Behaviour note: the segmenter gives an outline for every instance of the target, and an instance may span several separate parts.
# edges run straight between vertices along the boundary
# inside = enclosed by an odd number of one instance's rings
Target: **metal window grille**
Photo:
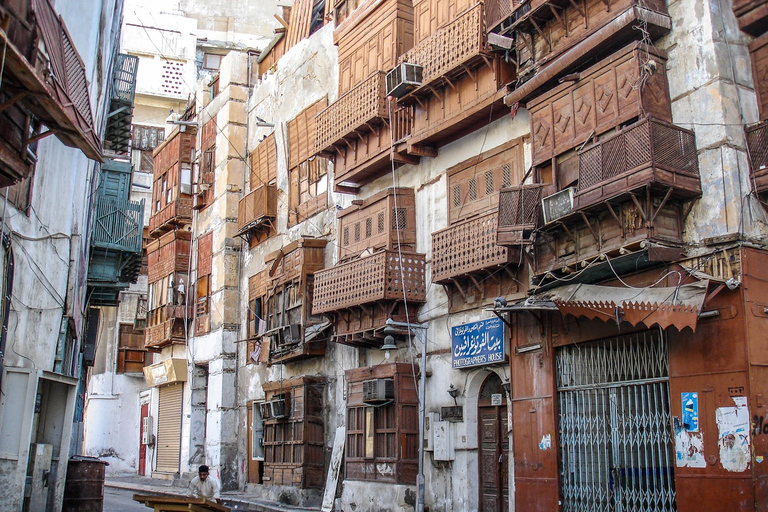
[[[361,231],[360,224],[359,222],[354,225],[354,239],[355,243],[360,241]]]
[[[668,349],[666,337],[659,330],[646,332],[590,343],[560,348],[556,356],[559,416],[562,511],[639,511],[676,511],[673,468],[674,460],[670,422],[670,402],[668,376]]]
[[[487,171],[485,174],[485,195],[487,196],[493,194],[495,190],[494,187],[494,175],[493,171]]]
[[[349,244],[349,228],[347,227],[345,227],[343,231],[343,244],[344,246],[348,246]]]
[[[372,220],[370,217],[366,219],[366,223],[365,234],[366,238],[370,238],[372,235]]]
[[[384,232],[385,226],[385,217],[383,212],[378,213],[378,233],[380,233]]]

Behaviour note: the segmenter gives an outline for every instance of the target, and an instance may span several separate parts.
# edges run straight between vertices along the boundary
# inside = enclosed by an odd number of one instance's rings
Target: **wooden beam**
[[[25,90],[21,92],[17,93],[7,100],[0,105],[0,113],[17,102],[22,99],[28,94]]]
[[[656,217],[660,211],[666,204],[672,192],[672,188],[671,187],[667,189],[667,192],[661,203],[660,203],[658,207],[653,214],[650,220],[651,225],[652,225]]]
[[[396,162],[405,164],[418,165],[421,158],[408,155],[404,155],[394,151],[392,151],[391,156],[392,160]]]
[[[438,156],[438,150],[434,145],[420,144],[413,144],[408,149],[408,154],[416,156],[434,158]]]
[[[599,246],[601,242],[598,235],[593,228],[586,215],[583,211],[580,211],[582,218],[586,224],[588,228],[599,247]]]
[[[641,216],[646,223],[648,220],[647,216],[634,193],[630,193],[630,197],[640,212]]]
[[[464,291],[461,286],[456,279],[452,278],[451,277],[451,281],[457,289],[461,295],[465,302],[466,302],[467,298],[467,294]]]

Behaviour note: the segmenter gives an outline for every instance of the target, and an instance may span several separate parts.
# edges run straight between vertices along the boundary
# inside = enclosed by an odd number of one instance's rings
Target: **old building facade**
[[[762,180],[765,163],[765,4],[694,1],[650,2],[371,0],[297,1],[280,15],[274,38],[258,57],[234,50],[224,57],[213,86],[197,90],[195,106],[155,150],[145,344],[159,352],[144,374],[159,396],[150,409],[157,453],[154,471],[173,476],[206,461],[218,472],[225,488],[258,489],[267,497],[317,504],[323,499],[345,510],[605,510],[696,510],[704,498],[720,510],[761,510],[763,500],[763,283],[766,225]]]

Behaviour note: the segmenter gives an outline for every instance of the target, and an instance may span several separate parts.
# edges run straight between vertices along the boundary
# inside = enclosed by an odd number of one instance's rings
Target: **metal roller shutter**
[[[182,390],[184,386],[180,383],[159,388],[159,404],[157,434],[157,461],[156,470],[162,472],[177,473],[179,469],[181,425],[182,403]]]

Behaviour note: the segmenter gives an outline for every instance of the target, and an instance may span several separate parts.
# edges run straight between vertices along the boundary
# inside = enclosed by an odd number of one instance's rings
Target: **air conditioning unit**
[[[287,418],[289,412],[288,407],[287,401],[288,397],[287,393],[273,395],[273,399],[269,402],[271,409],[271,419]]]
[[[272,418],[272,411],[271,402],[261,402],[263,403],[259,403],[259,407],[261,414],[261,416],[263,420],[267,420]]]
[[[575,187],[570,187],[542,199],[542,206],[544,219],[544,223],[547,224],[565,216],[572,212],[573,208],[573,196],[575,191]]]
[[[404,62],[400,64],[389,72],[386,76],[386,86],[387,96],[399,98],[407,94],[418,87],[422,85],[423,68],[421,65]]]
[[[363,380],[363,402],[367,404],[379,404],[394,400],[394,379],[382,379]]]

